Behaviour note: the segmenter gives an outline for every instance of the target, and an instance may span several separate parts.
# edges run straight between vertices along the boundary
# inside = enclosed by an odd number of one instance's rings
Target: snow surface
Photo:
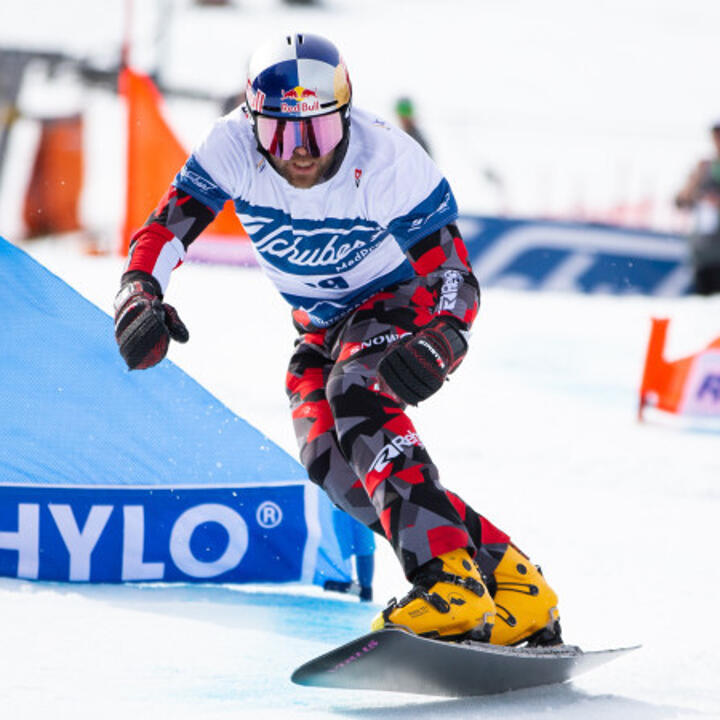
[[[651,299],[526,293],[487,288],[468,359],[443,392],[412,415],[448,486],[504,528],[543,568],[559,594],[566,639],[588,649],[643,643],[643,649],[569,685],[467,701],[305,689],[289,684],[290,671],[302,661],[365,630],[375,608],[309,591],[297,595],[278,588],[75,586],[0,580],[0,717],[6,718],[330,718],[631,718],[720,718],[718,511],[720,507],[720,435],[635,421],[636,400],[651,315],[672,317],[669,355],[695,352],[720,333],[720,298]],[[135,2],[136,64],[150,70],[161,46],[160,68],[170,82],[230,93],[241,85],[247,51],[270,31],[317,30],[338,40],[352,69],[356,102],[389,117],[398,93],[414,96],[425,128],[465,212],[498,209],[551,212],[565,208],[574,197],[601,204],[654,189],[666,198],[706,147],[706,126],[717,113],[717,34],[720,6],[715,0],[364,0],[326,0],[322,9],[287,9],[277,0],[240,0],[235,10],[200,11],[188,2]],[[175,273],[168,296],[190,328],[191,342],[173,346],[170,357],[234,410],[292,453],[296,452],[283,385],[293,334],[284,302],[257,271],[189,265]],[[3,5],[0,42],[111,57],[122,37],[122,2],[26,0]],[[122,206],[122,117],[111,101],[92,90],[77,101],[89,104],[88,185],[83,211],[92,226],[113,237]],[[118,258],[85,257],[71,239],[24,245],[28,251],[109,313],[122,265]],[[17,240],[17,221],[34,129],[28,119],[17,124],[0,199],[0,232]],[[213,112],[170,102],[171,119],[187,146],[194,142]],[[390,550],[378,549],[377,603],[407,588]],[[159,8],[178,8],[176,21],[162,42],[155,43]],[[26,100],[29,112],[50,100],[40,83]],[[504,192],[482,180],[489,166],[505,180]],[[59,94],[72,105],[70,88]]]
[[[447,701],[388,694],[303,689],[289,683],[290,670],[310,657],[365,631],[380,603],[408,587],[388,546],[378,549],[375,608],[309,591],[235,587],[97,587],[0,580],[1,625],[0,686],[4,718],[93,718],[266,718],[541,718],[720,718],[718,599],[720,576],[716,557],[720,503],[720,434],[635,421],[636,398],[651,315],[672,317],[670,355],[696,351],[718,334],[720,298],[652,299],[529,293],[487,288],[468,357],[443,392],[411,414],[446,483],[505,529],[542,567],[559,593],[565,638],[588,649],[643,643],[643,649],[566,686],[477,700]],[[175,273],[168,296],[190,328],[191,342],[172,346],[170,357],[242,416],[291,452],[296,448],[282,383],[293,339],[287,308],[266,279],[256,270],[187,265]],[[71,239],[26,244],[24,249],[109,313],[121,270],[120,259],[83,256]]]

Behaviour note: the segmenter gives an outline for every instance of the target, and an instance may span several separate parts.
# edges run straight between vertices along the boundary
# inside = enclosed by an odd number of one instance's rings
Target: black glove
[[[170,338],[182,343],[188,342],[189,336],[188,330],[173,307],[161,301],[161,295],[158,283],[149,275],[147,279],[125,281],[115,299],[115,335],[120,351],[130,370],[150,368],[161,361],[167,354]]]
[[[415,405],[429,397],[441,388],[448,374],[457,367],[467,352],[467,342],[461,331],[459,322],[445,316],[436,318],[418,332],[393,344],[381,359],[378,366],[378,376],[381,390],[387,391],[406,404]]]

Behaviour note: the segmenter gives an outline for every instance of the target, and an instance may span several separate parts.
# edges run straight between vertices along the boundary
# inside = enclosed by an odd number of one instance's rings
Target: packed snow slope
[[[505,529],[542,567],[560,596],[565,639],[589,649],[643,643],[643,649],[568,685],[468,701],[437,701],[401,695],[314,690],[293,686],[288,678],[295,665],[364,631],[382,601],[408,588],[388,547],[379,549],[375,607],[292,589],[197,587],[100,587],[0,581],[3,650],[0,660],[0,689],[7,718],[59,717],[282,718],[535,718],[719,718],[720,633],[715,620],[720,579],[715,558],[720,492],[720,433],[635,421],[636,397],[651,314],[672,316],[670,355],[698,350],[719,333],[720,298],[669,300],[523,293],[487,288],[467,359],[444,391],[411,414],[445,482]],[[192,335],[187,346],[172,345],[171,358],[237,412],[292,453],[295,445],[282,382],[293,336],[287,309],[268,281],[256,270],[187,265],[175,272],[167,300],[177,306]],[[26,250],[109,313],[121,270],[120,259],[86,257],[67,239],[26,245]]]

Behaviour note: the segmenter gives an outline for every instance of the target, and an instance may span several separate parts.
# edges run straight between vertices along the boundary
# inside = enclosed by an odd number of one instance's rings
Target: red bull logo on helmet
[[[299,86],[287,90],[283,90],[281,94],[281,112],[294,113],[315,112],[320,109],[320,105],[317,95],[317,91]]]

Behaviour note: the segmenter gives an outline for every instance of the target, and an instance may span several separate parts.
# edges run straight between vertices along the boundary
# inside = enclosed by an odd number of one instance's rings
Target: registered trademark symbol
[[[276,527],[282,522],[283,516],[281,508],[275,503],[271,501],[264,501],[258,508],[256,514],[256,520],[260,526],[267,529]]]

